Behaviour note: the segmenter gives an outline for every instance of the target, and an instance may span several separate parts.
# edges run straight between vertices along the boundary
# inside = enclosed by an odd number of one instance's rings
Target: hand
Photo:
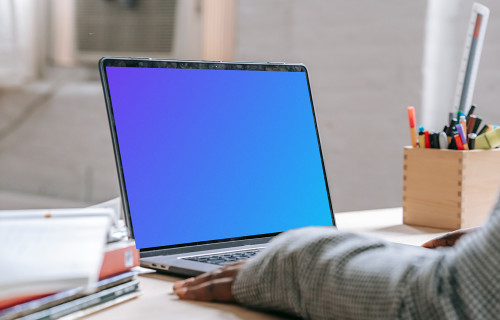
[[[196,277],[176,282],[173,287],[174,292],[180,299],[184,299],[204,301],[215,301],[234,302],[235,300],[232,290],[232,285],[238,273],[244,265],[246,261],[240,261],[235,263],[227,265],[223,267],[201,275]]]
[[[423,244],[422,243],[422,247],[433,249],[433,248],[444,247],[449,247],[454,246],[457,241],[464,235],[469,234],[479,229],[479,227],[473,227],[475,228],[463,229],[457,230],[446,234],[442,236],[435,238]]]

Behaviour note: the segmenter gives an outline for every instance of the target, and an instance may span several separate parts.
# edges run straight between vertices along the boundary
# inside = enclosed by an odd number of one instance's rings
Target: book
[[[112,209],[56,209],[52,210],[28,210],[0,211],[0,249],[2,256],[0,263],[0,300],[31,295],[40,295],[77,287],[88,287],[97,280],[102,262],[104,249],[111,220]]]
[[[99,279],[103,279],[107,277],[122,273],[127,271],[139,265],[139,251],[136,247],[134,241],[120,241],[118,242],[109,243],[106,247],[99,275]]]
[[[124,273],[139,265],[139,251],[136,249],[134,240],[124,241],[109,243],[106,246],[99,274],[99,280],[102,280],[106,278]],[[26,303],[26,302],[39,299],[50,295],[54,295],[56,292],[53,293],[39,294],[34,295],[30,294],[22,296],[0,300],[0,315],[2,314],[1,310],[20,304]]]
[[[66,290],[53,294],[42,297],[38,299],[19,304],[3,310],[0,310],[0,320],[11,320],[37,312],[39,312],[53,307],[88,295],[88,293],[81,287],[79,288],[74,288]],[[137,272],[130,271],[106,278],[95,283],[93,290],[94,293],[102,291],[134,280],[136,277]]]
[[[141,295],[141,291],[134,291],[134,292],[123,295],[109,301],[83,309],[77,311],[60,318],[60,320],[78,319],[97,312],[111,307],[117,305],[132,299],[136,298]]]
[[[58,319],[62,317],[78,311],[112,301],[120,297],[136,292],[139,287],[139,280],[134,280],[88,295],[87,295],[38,312],[33,313],[18,319],[22,320],[45,320]]]

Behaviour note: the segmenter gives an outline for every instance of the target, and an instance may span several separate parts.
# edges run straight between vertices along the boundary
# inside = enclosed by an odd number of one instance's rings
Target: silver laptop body
[[[253,256],[278,234],[289,229],[311,225],[333,226],[335,223],[306,67],[301,64],[163,60],[159,59],[104,57],[99,63],[126,221],[130,234],[140,252],[141,266],[179,275],[193,276],[209,271],[236,260]]]

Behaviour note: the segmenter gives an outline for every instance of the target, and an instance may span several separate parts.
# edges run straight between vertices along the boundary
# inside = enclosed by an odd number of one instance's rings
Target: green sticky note
[[[480,135],[476,138],[475,147],[475,149],[488,149],[495,148],[499,146],[500,146],[500,128],[496,129]]]

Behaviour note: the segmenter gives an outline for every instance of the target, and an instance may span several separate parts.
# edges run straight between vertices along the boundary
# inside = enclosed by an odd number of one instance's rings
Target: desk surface
[[[170,317],[177,319],[283,319],[283,317],[254,311],[235,305],[182,301],[172,294],[173,283],[180,278],[154,273],[148,273],[139,276],[142,295],[135,299],[102,311],[87,317],[91,319],[158,319]],[[383,238],[387,240],[406,244],[419,245],[426,241],[446,232],[446,230],[402,225],[402,208],[387,209],[341,213],[335,213],[338,230],[351,231]]]

